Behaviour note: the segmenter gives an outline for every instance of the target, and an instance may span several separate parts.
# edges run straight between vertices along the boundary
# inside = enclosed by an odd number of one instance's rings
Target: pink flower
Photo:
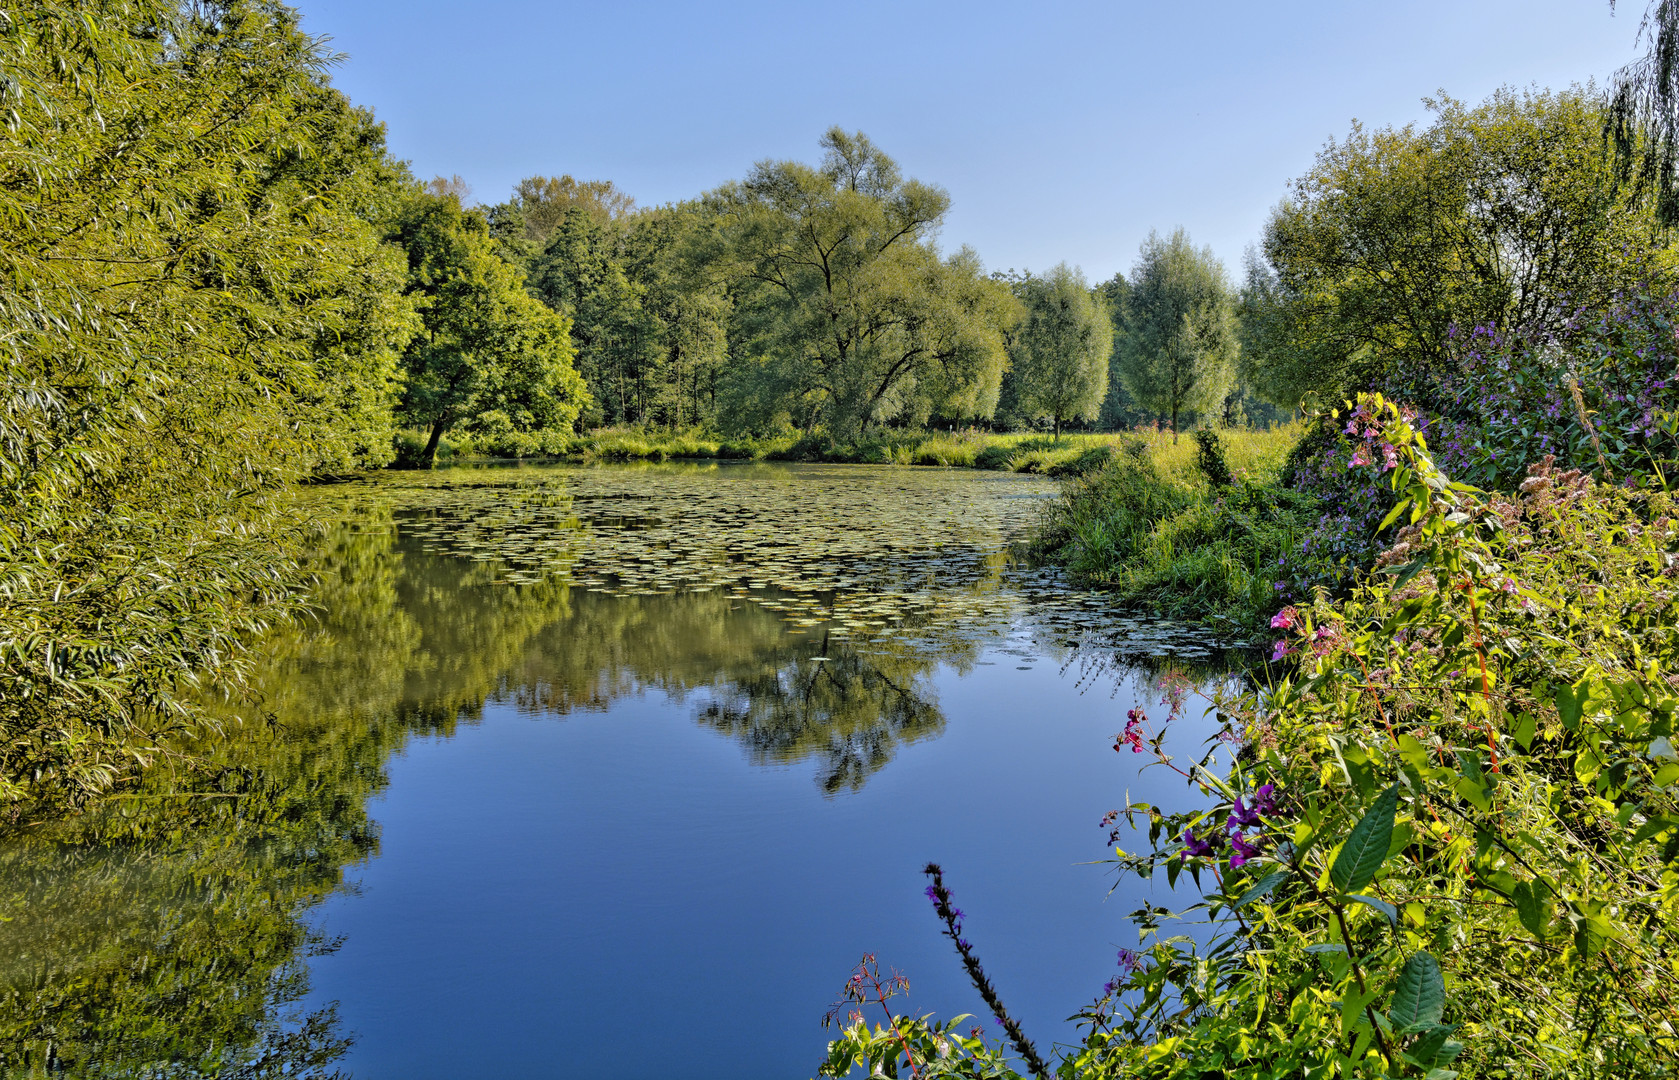
[[[1347,467],[1349,468],[1366,466],[1371,463],[1365,452],[1365,448],[1361,446],[1355,452]]]
[[[1280,660],[1291,653],[1293,650],[1288,645],[1287,641],[1280,639],[1274,643],[1274,648],[1270,660],[1275,661]]]
[[[1395,448],[1392,444],[1385,443],[1381,446],[1384,458],[1383,471],[1394,469],[1399,465]]]
[[[1277,629],[1290,629],[1294,627],[1297,614],[1296,609],[1291,606],[1287,606],[1274,615],[1270,621],[1270,627]]]

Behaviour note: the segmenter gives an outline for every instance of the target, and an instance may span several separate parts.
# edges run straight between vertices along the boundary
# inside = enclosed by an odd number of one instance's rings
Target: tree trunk
[[[1062,421],[1058,414],[1053,420],[1053,441],[1058,444],[1060,438]]]
[[[1174,446],[1178,444],[1178,409],[1177,404],[1174,400],[1171,410],[1171,426]]]
[[[447,416],[440,416],[434,420],[428,442],[422,454],[421,463],[421,468],[430,469],[434,467],[435,457],[443,434],[447,425]]]

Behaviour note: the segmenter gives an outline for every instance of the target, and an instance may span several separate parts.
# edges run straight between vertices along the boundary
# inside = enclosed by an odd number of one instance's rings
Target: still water
[[[1068,1020],[1113,973],[1116,948],[1137,943],[1125,914],[1160,895],[1142,881],[1113,882],[1101,814],[1130,797],[1174,805],[1189,798],[1178,779],[1110,746],[1128,707],[1162,714],[1160,676],[1176,669],[1207,683],[1219,668],[1210,643],[1181,629],[1122,616],[1008,556],[1056,488],[1050,480],[983,473],[860,467],[677,465],[463,470],[378,478],[310,493],[313,511],[333,526],[319,556],[318,620],[265,644],[260,708],[230,709],[224,737],[206,740],[104,810],[0,843],[0,1075],[470,1077],[474,1076],[808,1078],[823,1055],[822,1015],[863,952],[910,977],[899,1011],[984,1014],[923,896],[922,865],[941,861],[992,979],[1042,1048],[1076,1035]],[[1212,724],[1185,718],[1168,745],[1199,756]]]

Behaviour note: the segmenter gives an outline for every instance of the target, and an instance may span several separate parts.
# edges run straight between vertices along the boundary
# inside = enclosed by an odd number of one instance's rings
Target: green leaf
[[[1364,894],[1351,894],[1345,898],[1351,902],[1370,907],[1387,917],[1391,924],[1397,926],[1399,922],[1399,913],[1393,905],[1374,897]]]
[[[1386,857],[1393,830],[1400,792],[1399,785],[1395,784],[1382,794],[1353,828],[1331,868],[1330,877],[1336,888],[1345,893],[1355,892],[1365,887],[1372,879]]]
[[[1407,961],[1399,976],[1389,1014],[1390,1019],[1395,1029],[1401,1032],[1421,1031],[1439,1024],[1445,1001],[1445,987],[1440,966],[1432,955],[1424,951],[1413,954]]]
[[[1284,870],[1273,873],[1262,879],[1244,892],[1237,900],[1234,906],[1239,909],[1248,905],[1266,895],[1290,875],[1288,870]]]
[[[1383,520],[1376,531],[1380,533],[1396,522],[1403,512],[1410,507],[1412,500],[1407,498],[1399,501]]]
[[[1404,1052],[1405,1056],[1424,1069],[1430,1069],[1448,1063],[1463,1051],[1462,1043],[1447,1040],[1456,1029],[1456,1025],[1436,1025],[1423,1031],[1412,1045]]]
[[[1344,945],[1337,943],[1317,943],[1306,947],[1304,951],[1309,954],[1337,953],[1345,955],[1347,951]]]
[[[1560,686],[1555,693],[1555,702],[1563,725],[1572,731],[1577,727],[1583,714],[1583,707],[1590,694],[1590,687],[1582,679],[1582,683],[1575,686]]]
[[[1522,925],[1537,938],[1544,940],[1550,920],[1550,890],[1542,880],[1519,882],[1510,892]]]

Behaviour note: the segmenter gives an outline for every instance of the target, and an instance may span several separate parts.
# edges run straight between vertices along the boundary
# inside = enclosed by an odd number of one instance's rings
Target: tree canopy
[[[180,691],[193,678],[239,685],[242,642],[294,603],[282,488],[293,479],[387,461],[399,353],[417,326],[398,254],[381,245],[380,224],[413,183],[385,153],[382,128],[326,84],[321,46],[300,32],[290,8],[251,0],[185,5],[158,0],[80,0],[31,4],[5,16],[0,52],[9,122],[0,132],[0,308],[9,347],[0,351],[0,695],[0,798],[11,803],[81,799],[107,788],[152,754],[161,733],[202,718]]]
[[[825,157],[818,168],[791,161],[759,163],[747,178],[709,193],[703,202],[712,219],[700,256],[717,280],[728,282],[737,310],[733,344],[738,360],[725,378],[737,425],[769,424],[778,416],[812,430],[819,422],[842,437],[882,421],[945,416],[989,416],[995,407],[1005,356],[1001,331],[1014,309],[1007,291],[982,276],[979,258],[967,249],[943,258],[931,241],[950,204],[944,190],[902,177],[897,164],[864,136],[833,128],[822,138]]]
[[[1169,417],[1175,439],[1182,412],[1203,412],[1220,407],[1235,382],[1236,338],[1233,294],[1223,267],[1209,247],[1195,248],[1181,227],[1165,238],[1152,231],[1129,278],[1118,372],[1128,393],[1146,408]]]
[[[430,429],[421,463],[431,465],[443,434],[458,422],[493,431],[569,428],[590,399],[583,381],[574,368],[568,321],[525,291],[522,273],[498,255],[483,215],[463,210],[456,195],[416,194],[396,221],[392,236],[409,255],[408,295],[416,300],[424,327],[407,348],[404,358],[408,374],[400,407],[406,420]]]
[[[1595,92],[1578,87],[1560,92],[1502,90],[1475,108],[1445,98],[1429,103],[1436,117],[1429,126],[1369,131],[1357,125],[1345,140],[1329,144],[1269,218],[1258,257],[1250,260],[1243,292],[1244,374],[1269,399],[1291,406],[1313,390],[1331,398],[1401,367],[1416,381],[1450,366],[1452,335],[1490,324],[1536,331],[1555,330],[1579,309],[1597,306],[1650,259],[1664,259],[1652,209],[1636,205],[1616,183],[1613,166],[1600,151],[1605,113]]]
[[[1058,439],[1063,424],[1072,419],[1095,420],[1107,393],[1114,333],[1105,296],[1091,290],[1082,273],[1062,263],[1041,277],[1028,277],[1021,290],[1026,314],[1015,331],[1012,352],[1015,373],[1020,382],[1019,407],[1027,413],[1048,416]]]

